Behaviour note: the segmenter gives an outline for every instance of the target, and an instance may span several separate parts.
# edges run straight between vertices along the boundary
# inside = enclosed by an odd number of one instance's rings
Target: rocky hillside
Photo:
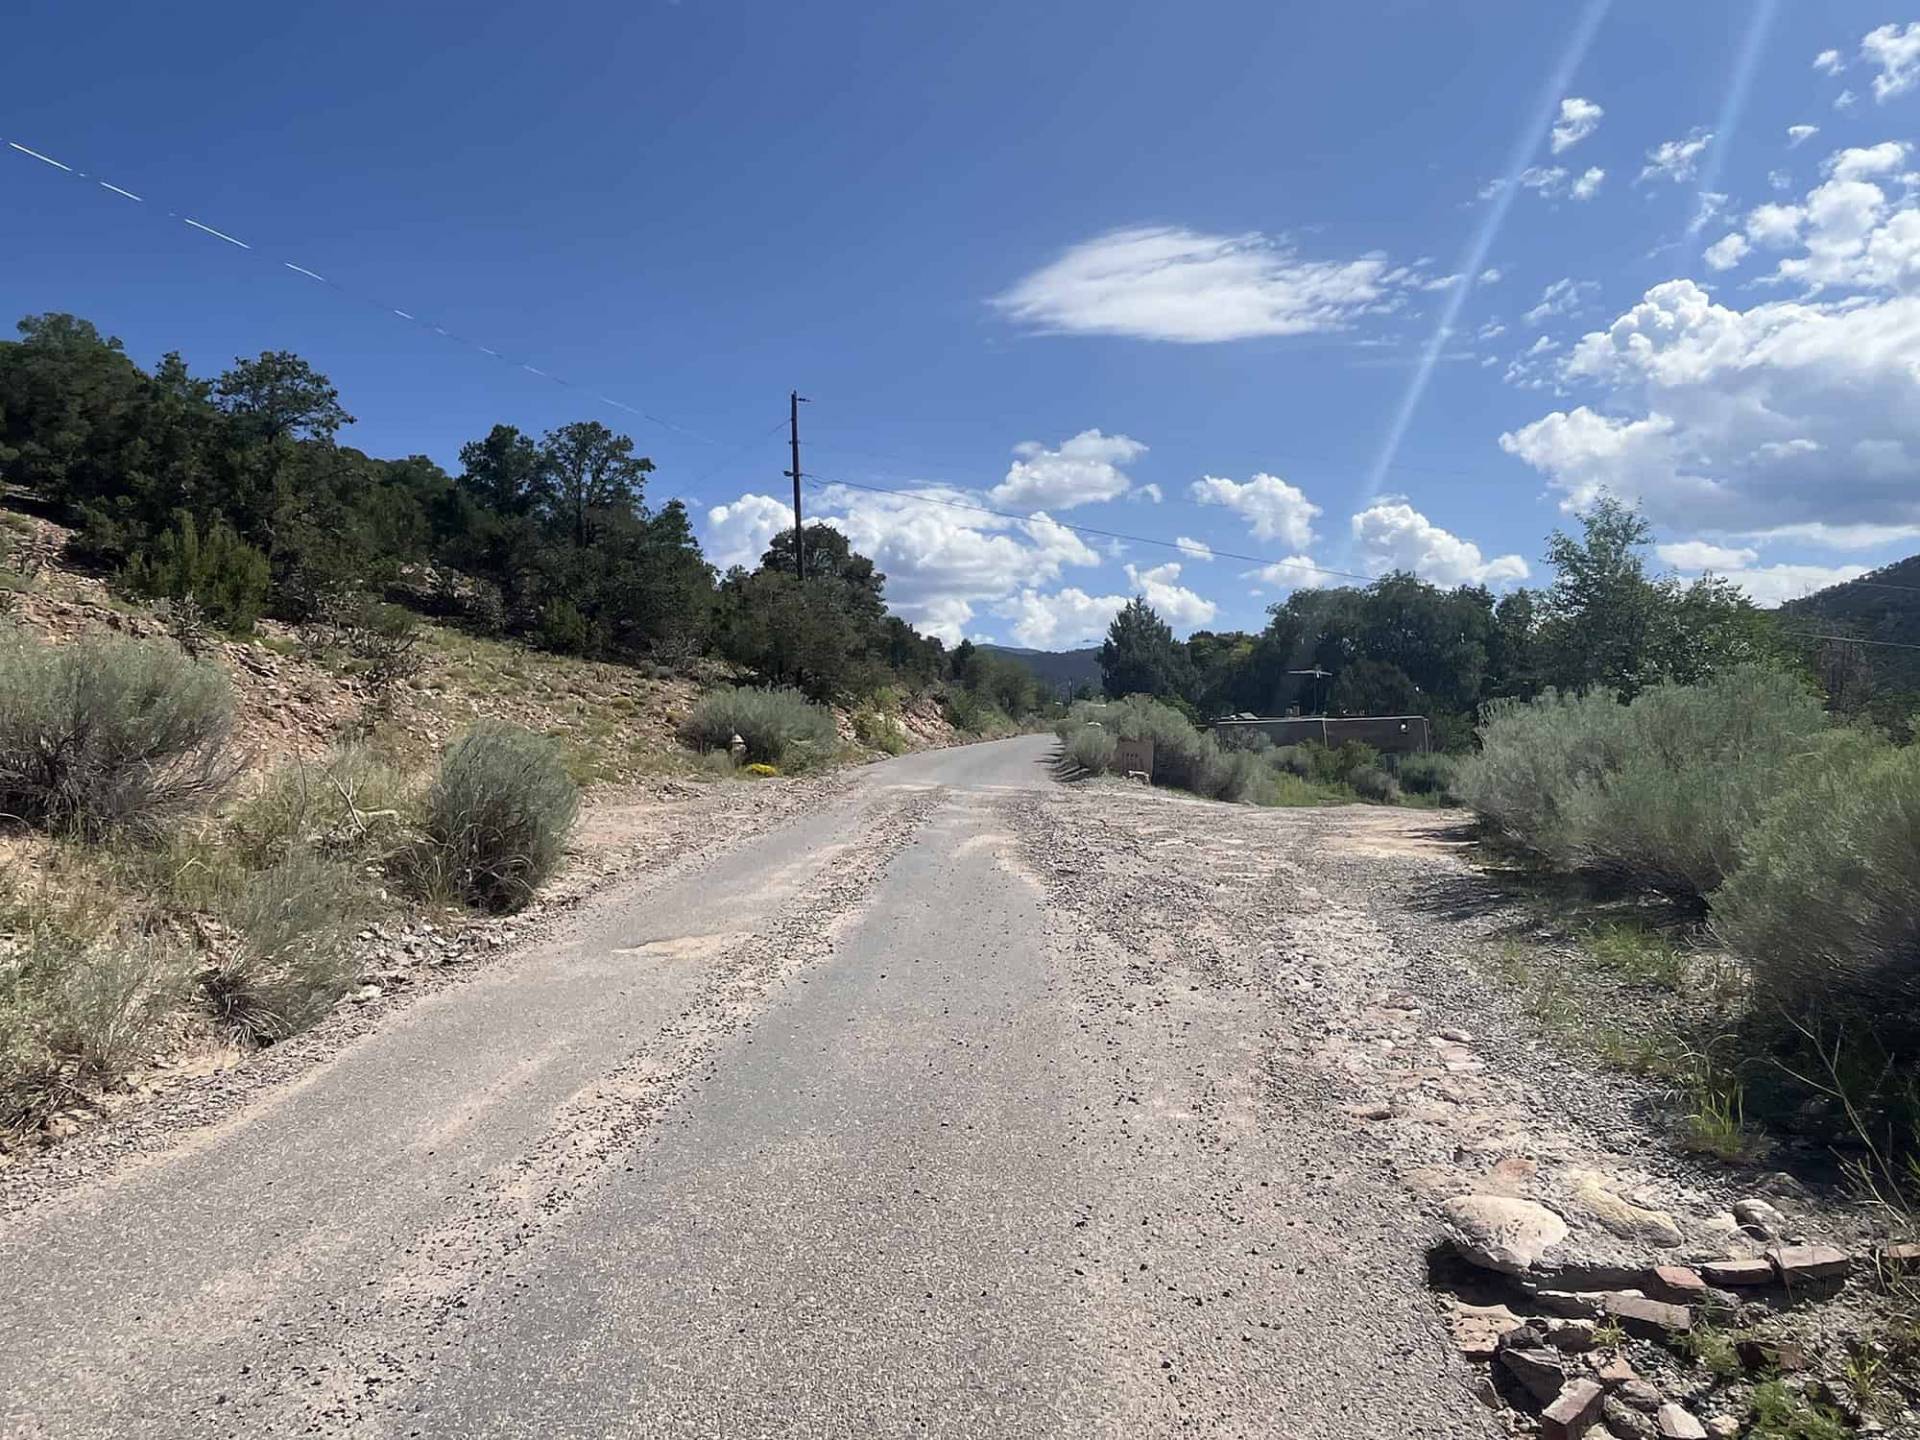
[[[1871,657],[1875,689],[1920,692],[1920,648],[1902,650],[1901,646],[1920,646],[1920,558],[1919,554],[1886,566],[1859,579],[1831,587],[1781,606],[1781,613],[1793,622],[1881,643]]]
[[[292,757],[318,757],[346,737],[375,737],[386,749],[423,758],[478,719],[501,719],[562,740],[576,779],[584,784],[698,777],[704,773],[676,736],[679,726],[703,688],[735,678],[717,662],[696,662],[686,674],[581,660],[424,622],[413,671],[377,698],[350,660],[291,626],[263,619],[251,638],[210,638],[203,653],[230,673],[238,706],[237,734],[253,769],[263,770]],[[69,534],[62,527],[15,511],[0,510],[0,528],[10,541],[7,567],[0,575],[14,621],[59,642],[98,632],[162,639],[169,630],[159,613],[113,595],[104,581],[62,566],[60,556]],[[957,737],[936,703],[927,700],[907,707],[900,724],[914,748],[951,744]],[[837,715],[843,739],[854,738],[850,716]]]

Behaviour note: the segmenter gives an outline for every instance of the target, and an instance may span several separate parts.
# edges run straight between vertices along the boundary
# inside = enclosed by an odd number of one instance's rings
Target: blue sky
[[[1920,24],[1882,0],[1480,0],[1318,4],[650,4],[127,8],[111,18],[32,0],[12,14],[0,137],[70,168],[0,149],[0,311],[83,313],[148,362],[175,347],[204,372],[265,348],[296,349],[333,377],[358,421],[345,438],[375,454],[425,453],[453,468],[459,445],[502,420],[533,430],[592,415],[629,431],[661,467],[655,494],[687,497],[717,560],[748,559],[785,520],[784,396],[802,390],[810,511],[833,518],[881,562],[898,608],[932,631],[1056,647],[1095,638],[1124,596],[1143,591],[1182,628],[1252,626],[1291,586],[1402,565],[1443,583],[1537,581],[1543,536],[1605,487],[1642,501],[1677,572],[1727,572],[1769,603],[1920,548]],[[1108,540],[1066,525],[1158,538],[1168,546]]]

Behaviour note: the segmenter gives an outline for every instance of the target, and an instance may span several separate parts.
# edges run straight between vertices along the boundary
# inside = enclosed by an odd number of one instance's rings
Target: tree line
[[[296,353],[269,351],[211,377],[195,375],[176,352],[146,371],[88,321],[62,313],[23,318],[15,341],[0,343],[0,474],[12,497],[74,528],[69,559],[108,575],[123,591],[153,599],[191,598],[215,626],[245,633],[262,614],[295,623],[330,619],[390,596],[484,633],[510,635],[551,651],[607,660],[674,664],[711,654],[823,700],[865,696],[883,687],[956,686],[1012,715],[1037,708],[1041,692],[1023,670],[964,645],[954,652],[887,611],[884,577],[831,526],[806,527],[806,580],[797,576],[792,533],[778,537],[756,566],[719,572],[703,555],[684,504],[647,498],[656,467],[627,437],[592,419],[563,424],[538,437],[502,423],[462,447],[455,475],[423,455],[381,460],[340,442],[353,420],[334,385]]]
[[[1653,534],[1643,515],[1616,499],[1605,496],[1580,519],[1578,534],[1553,533],[1545,556],[1554,578],[1544,588],[1518,588],[1497,598],[1484,586],[1439,587],[1406,573],[1391,573],[1366,586],[1298,590],[1270,608],[1267,626],[1259,633],[1199,631],[1183,643],[1142,598],[1132,601],[1113,621],[1099,655],[1107,695],[1153,694],[1201,720],[1236,713],[1420,714],[1428,717],[1437,741],[1446,749],[1468,749],[1476,717],[1489,701],[1600,689],[1627,700],[1664,681],[1693,684],[1749,664],[1793,670],[1818,683],[1833,666],[1834,645],[1806,642],[1725,579],[1709,575],[1689,583],[1650,571],[1647,556]],[[1826,685],[1836,704],[1898,728],[1914,708],[1914,696],[1856,686],[1843,695]]]

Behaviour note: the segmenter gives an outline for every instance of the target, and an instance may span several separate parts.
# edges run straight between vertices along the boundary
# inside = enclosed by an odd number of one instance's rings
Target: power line
[[[1914,650],[1920,650],[1920,643],[1880,640],[1862,637],[1794,630],[1784,630],[1779,633],[1793,636],[1855,644]]]
[[[149,215],[161,215],[253,255],[263,263],[273,264],[327,287],[345,298],[405,322],[414,327],[566,389],[579,391],[593,400],[703,444],[717,446],[726,443],[654,413],[578,384],[566,377],[474,340],[381,298],[360,292],[312,269],[284,258],[275,258],[246,241],[180,211],[165,208],[164,202],[130,191],[13,140],[3,140],[8,149],[53,168],[81,182],[91,181],[103,189],[146,208]]]

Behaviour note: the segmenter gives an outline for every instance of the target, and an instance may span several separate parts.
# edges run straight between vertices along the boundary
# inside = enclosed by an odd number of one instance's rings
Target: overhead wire
[[[585,395],[595,401],[705,445],[721,446],[726,443],[646,409],[578,384],[563,375],[466,336],[424,317],[419,313],[358,290],[293,260],[260,249],[238,237],[181,211],[166,209],[164,203],[120,186],[11,139],[0,138],[9,149],[53,168],[80,181],[91,181],[102,189],[148,208],[147,213],[166,217],[257,257],[262,263],[273,264],[329,288],[344,298],[372,308],[413,327],[469,349],[542,380]]]

